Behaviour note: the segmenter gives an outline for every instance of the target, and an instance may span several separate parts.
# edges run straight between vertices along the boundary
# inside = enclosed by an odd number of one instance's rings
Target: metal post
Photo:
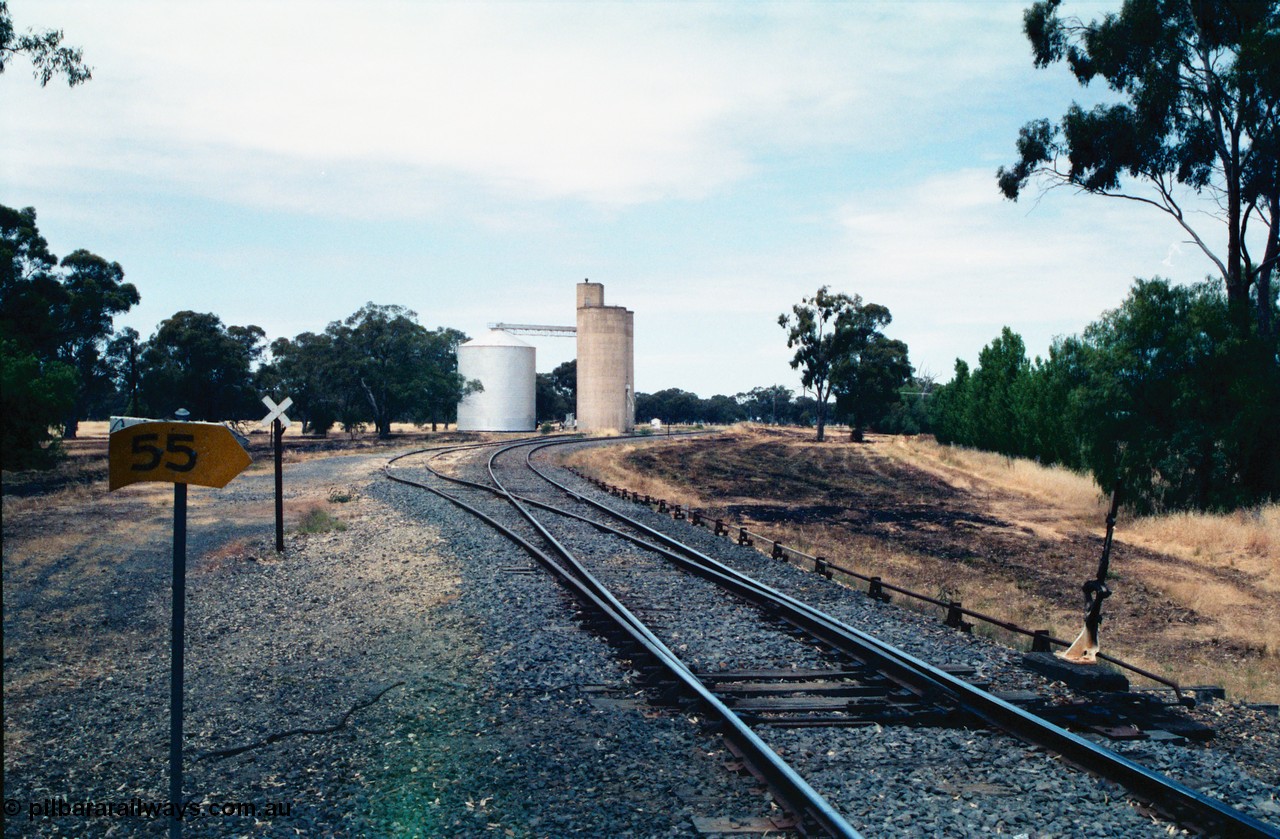
[[[275,480],[276,549],[278,553],[284,553],[283,492],[282,467],[282,448],[283,424],[278,416],[273,422],[272,427],[274,442]]]
[[[183,483],[174,483],[174,521],[171,640],[170,755],[170,800],[173,810],[170,821],[170,839],[180,839],[182,830],[180,816],[182,804],[183,687],[184,663],[185,583],[187,485]]]

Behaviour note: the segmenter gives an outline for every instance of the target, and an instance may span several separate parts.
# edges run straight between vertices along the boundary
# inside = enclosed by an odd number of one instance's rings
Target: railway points
[[[1154,805],[1181,824],[1220,835],[1274,836],[1275,827],[1054,725],[954,676],[956,672],[930,666],[817,610],[725,568],[696,549],[553,480],[532,465],[531,452],[566,442],[513,444],[496,450],[488,459],[488,482],[451,475],[448,491],[388,470],[389,475],[454,500],[494,524],[502,517],[506,531],[597,610],[590,627],[614,639],[621,630],[631,637],[620,645],[624,656],[664,665],[673,684],[659,690],[667,694],[686,692],[686,700],[715,716],[730,742],[738,725],[750,729],[743,717],[761,728],[838,730],[885,726],[949,730],[988,727],[1049,751],[1125,787],[1146,805]],[[806,662],[803,656],[783,655],[784,666],[808,668],[799,687],[767,668],[746,669],[734,680],[718,677],[713,669],[694,678],[686,656],[689,643],[679,644],[679,653],[662,644],[659,633],[635,615],[647,612],[670,624],[673,611],[694,611],[686,582],[679,603],[645,601],[633,576],[651,556],[581,541],[581,537],[552,535],[552,530],[588,527],[603,543],[605,533],[735,590],[736,596],[751,598],[766,617],[762,625],[743,629],[737,656],[773,623],[825,647],[826,662]],[[858,835],[850,819],[806,782],[784,790],[778,772],[804,780],[805,771],[791,767],[770,749],[749,757],[756,773],[766,780],[799,831],[821,835]],[[486,495],[503,496],[537,531],[518,537],[500,497],[495,511]],[[860,683],[850,677],[854,668],[879,670],[897,685]],[[577,508],[584,503],[610,517],[608,524],[562,508],[566,503]],[[628,605],[623,605],[601,579],[620,574]],[[703,525],[678,514],[676,507],[663,519]],[[707,630],[687,629],[671,637],[692,639]],[[611,486],[607,498],[635,497]],[[594,557],[591,570],[576,558],[579,553]],[[446,476],[428,469],[421,477],[438,481]],[[722,537],[730,532],[719,521],[712,535]],[[705,682],[720,685],[720,692],[705,691]],[[558,503],[548,500],[547,492],[561,493]],[[611,616],[610,629],[601,624],[601,615]],[[511,461],[519,461],[522,452],[527,472]],[[728,618],[703,618],[719,625]],[[488,504],[490,512],[479,513],[478,506]]]

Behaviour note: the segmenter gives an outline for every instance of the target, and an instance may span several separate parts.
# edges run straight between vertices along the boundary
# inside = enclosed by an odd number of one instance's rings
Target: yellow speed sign
[[[192,422],[142,422],[111,432],[109,439],[109,489],[114,490],[134,483],[152,481],[192,484],[221,488],[252,463],[251,458],[227,427],[214,423]]]

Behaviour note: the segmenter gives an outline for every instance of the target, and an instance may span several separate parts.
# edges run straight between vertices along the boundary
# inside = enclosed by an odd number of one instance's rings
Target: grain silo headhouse
[[[487,334],[459,346],[458,369],[463,378],[480,380],[485,390],[467,396],[458,405],[458,429],[462,431],[531,431],[536,424],[535,405],[535,349],[515,335],[577,336],[577,428],[588,433],[629,432],[634,428],[635,399],[634,386],[634,313],[621,306],[604,306],[604,285],[585,281],[577,285],[576,298],[577,308],[576,327],[494,323]]]
[[[585,281],[577,286],[577,416],[579,429],[589,432],[632,431],[634,426],[635,405],[634,386],[634,312],[619,306],[604,306],[604,285]]]

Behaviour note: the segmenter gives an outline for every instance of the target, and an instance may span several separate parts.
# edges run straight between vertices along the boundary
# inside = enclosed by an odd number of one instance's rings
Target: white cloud
[[[690,390],[742,390],[761,383],[795,383],[777,316],[823,285],[887,306],[895,317],[888,333],[909,343],[913,364],[947,380],[956,356],[975,362],[978,352],[1007,325],[1024,338],[1030,356],[1045,354],[1054,336],[1074,334],[1123,301],[1135,277],[1164,276],[1179,282],[1200,282],[1212,269],[1210,262],[1184,243],[1169,265],[1163,262],[1180,233],[1172,221],[1152,210],[1125,202],[1058,191],[1037,202],[1031,197],[1014,204],[999,196],[993,171],[972,169],[930,176],[895,189],[859,192],[834,211],[831,224],[841,230],[812,250],[809,243],[767,252],[752,265],[706,268],[683,283],[669,277],[638,283],[623,303],[637,310],[647,330],[658,330],[653,349],[677,346],[698,362],[681,369],[675,384]],[[721,371],[712,384],[702,373],[708,370]]]
[[[911,136],[910,114],[941,98],[957,96],[999,68],[986,47],[1010,34],[1005,5],[960,9],[948,3],[834,5],[350,3],[314,2],[136,3],[48,4],[42,13],[59,24],[96,65],[92,91],[7,90],[31,117],[4,150],[33,179],[89,165],[113,167],[229,200],[284,207],[309,206],[354,210],[368,203],[410,216],[450,201],[468,181],[487,192],[538,200],[568,198],[615,204],[704,197],[758,170],[762,155],[778,148],[793,156],[818,147],[876,148]],[[345,179],[317,180],[320,171],[345,173]],[[413,183],[418,197],[409,197],[395,182]]]
[[[1037,201],[1032,195],[1015,204],[1004,200],[997,191],[993,171],[966,170],[928,178],[896,194],[864,195],[839,214],[847,235],[842,261],[851,289],[890,307],[895,316],[895,329],[936,373],[946,374],[955,355],[971,358],[1007,324],[1025,337],[1030,355],[1045,353],[1052,337],[1075,333],[1123,300],[1135,277],[1164,276],[1179,282],[1198,282],[1213,270],[1209,261],[1191,250],[1172,260],[1165,260],[1180,232],[1171,220],[1154,210],[1123,201],[1056,191]]]

